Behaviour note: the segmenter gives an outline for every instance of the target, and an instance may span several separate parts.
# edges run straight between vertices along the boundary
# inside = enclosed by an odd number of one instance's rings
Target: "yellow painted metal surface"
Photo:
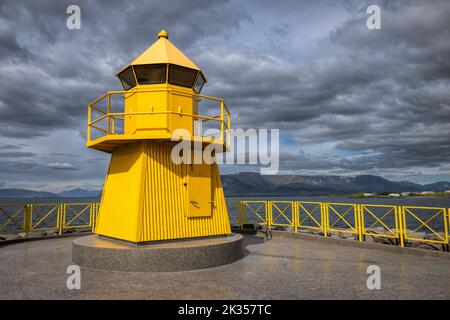
[[[214,202],[212,198],[212,176],[213,166],[206,164],[194,164],[186,166],[187,172],[187,211],[186,213],[187,217],[207,217],[211,216]],[[197,191],[202,190],[202,193]]]
[[[186,56],[174,45],[169,41],[167,32],[163,30],[158,35],[158,39],[152,46],[147,49],[134,60],[130,65],[156,64],[163,63],[170,63],[178,65],[197,70],[201,69]]]
[[[421,241],[438,244],[449,244],[448,221],[447,211],[446,208],[436,207],[408,206],[405,206],[401,208],[403,213],[402,217],[403,225],[406,226],[410,225],[415,222],[415,229],[409,229],[405,228],[404,235],[405,240],[417,241]],[[420,234],[416,233],[421,230],[428,231],[432,237],[427,239],[421,239]],[[444,225],[444,230],[439,232],[437,226]]]
[[[238,212],[238,224],[242,225],[249,224],[267,225],[269,228],[275,226],[283,226],[292,227],[296,233],[304,229],[321,230],[327,237],[332,232],[353,234],[357,240],[364,241],[366,237],[393,239],[403,248],[408,241],[443,245],[447,251],[450,243],[449,227],[450,209],[434,207],[396,206],[395,205],[373,204],[331,203],[323,202],[293,201],[291,206],[288,201],[240,201]],[[280,203],[285,203],[284,209],[280,207]],[[278,221],[282,218],[283,222]]]
[[[190,134],[189,139],[207,144],[217,144],[216,151],[221,152],[228,149],[230,141],[230,114],[223,99],[201,95],[196,82],[205,83],[206,79],[200,69],[169,41],[167,32],[161,31],[156,42],[121,72],[117,74],[126,90],[107,92],[88,105],[87,147],[106,152],[112,153],[117,148],[131,140],[154,139],[171,140],[173,132],[179,129],[183,129]],[[204,133],[201,129],[206,121],[209,128],[215,129],[213,133]],[[153,78],[151,68],[156,64],[160,71],[153,74],[162,76]],[[207,110],[199,111],[200,100],[206,105]],[[147,73],[140,73],[143,69],[147,68]],[[116,98],[124,98],[118,103]],[[166,77],[162,77],[163,69]]]
[[[190,140],[207,144],[215,144],[217,152],[225,151],[229,148],[230,140],[230,113],[223,99],[196,94],[189,90],[181,90],[170,85],[149,85],[145,88],[133,89],[126,91],[111,91],[101,96],[90,104],[88,110],[87,147],[110,153],[117,147],[134,140],[151,139],[170,140],[175,129],[184,129],[191,134]],[[211,108],[215,111],[212,115],[198,114],[198,99],[216,106]],[[213,123],[212,128],[217,130],[217,134],[213,136],[206,135],[202,132],[193,128],[200,127],[206,122]],[[110,112],[118,107],[111,102],[115,96],[124,96],[124,101],[122,107],[123,112]],[[120,126],[125,128],[119,131]]]
[[[118,149],[113,154],[109,171],[106,180],[100,208],[96,233],[107,236],[132,242],[144,242],[162,240],[208,236],[227,234],[231,232],[226,205],[217,165],[192,165],[203,167],[197,171],[203,174],[209,169],[211,175],[199,177],[200,181],[195,181],[199,175],[190,176],[191,172],[188,164],[174,164],[170,158],[173,142],[142,141],[124,146]],[[198,200],[201,209],[193,214],[189,205],[192,199]],[[193,196],[189,189],[195,192]],[[191,188],[190,183],[195,183]]]
[[[131,63],[124,73],[118,74],[126,91],[110,92],[97,99],[88,106],[88,136],[87,147],[112,153],[109,169],[106,179],[95,230],[100,235],[137,243],[153,241],[220,235],[231,233],[229,220],[217,165],[197,164],[175,164],[172,159],[172,150],[177,142],[171,141],[176,130],[183,129],[183,137],[188,140],[198,142],[202,148],[211,143],[221,146],[218,152],[225,151],[229,139],[230,115],[222,99],[203,96],[194,91],[196,81],[202,77],[200,69],[169,41],[167,32],[161,31],[156,42]],[[158,64],[159,75],[164,69],[167,77],[156,77],[155,82],[145,80],[140,82],[136,65]],[[218,116],[199,115],[199,99],[217,103]],[[196,130],[205,120],[217,124],[217,134],[204,136],[202,130]],[[117,94],[123,97],[123,112],[117,112],[112,103],[112,97]],[[106,102],[106,110],[99,105]],[[96,137],[91,137],[92,131],[97,133]],[[143,67],[151,70],[155,67]],[[173,69],[173,79],[170,75]]]
[[[87,147],[112,153],[111,160],[105,183],[95,231],[101,235],[137,243],[142,242],[220,235],[231,233],[229,220],[217,165],[197,164],[174,164],[171,155],[176,142],[171,141],[173,133],[179,129],[183,129],[183,136],[189,140],[201,142],[200,146],[204,147],[209,143],[215,143],[222,147],[219,152],[226,149],[230,126],[230,114],[222,99],[203,96],[194,91],[195,79],[202,76],[200,69],[169,41],[167,32],[161,31],[156,42],[133,61],[121,79],[122,83],[127,90],[107,93],[91,103],[88,109],[88,136]],[[163,71],[165,65],[166,78],[161,77],[154,83],[139,82],[135,65],[159,64],[158,69]],[[218,103],[218,116],[199,116],[198,103],[200,99]],[[206,136],[194,130],[205,121],[216,123],[220,137]],[[171,66],[178,66],[178,72],[185,72],[194,81],[184,80],[179,73],[178,78],[170,78]],[[123,97],[123,113],[112,106],[112,99],[115,94]],[[97,133],[96,137],[91,137],[92,131]],[[106,101],[106,109],[100,106]],[[192,69],[180,69],[179,66]]]
[[[361,235],[368,236],[388,238],[402,240],[402,234],[400,224],[399,207],[392,205],[364,204],[360,205]]]
[[[392,239],[398,242],[392,242],[403,247],[410,242],[415,242],[436,245],[442,245],[443,249],[448,251],[450,243],[449,231],[450,208],[429,207],[398,206],[379,204],[344,204],[341,215],[345,212],[345,207],[349,205],[357,206],[358,224],[357,239],[365,241],[367,237]],[[69,229],[80,228],[95,230],[99,217],[99,203],[65,203],[61,204],[14,204],[0,205],[0,234],[23,232],[27,234],[34,231],[58,230],[60,234]],[[228,219],[234,224],[244,228],[245,224],[267,225],[269,229],[279,226],[276,216],[279,209],[269,205],[270,201],[280,207],[279,201],[252,200],[227,200],[230,215]],[[329,223],[327,208],[331,204],[323,202],[293,201],[294,209],[294,217],[286,216],[291,222],[282,225],[294,228],[294,232],[303,232],[303,228],[318,231],[322,231],[324,236],[328,236],[331,230],[327,229]],[[151,232],[157,233],[159,229],[155,227],[154,221],[164,221],[165,216],[160,214],[151,219],[143,215],[140,224],[139,239],[151,239]],[[207,229],[206,224],[215,225],[220,229],[220,224],[227,225],[224,221],[200,219],[196,223],[189,226]],[[222,207],[213,208],[212,215],[225,216]],[[220,180],[214,180],[214,176],[218,174],[217,170],[213,168],[213,184],[220,190]],[[214,202],[218,204],[221,200],[221,193],[214,193]],[[176,222],[176,218],[172,217],[163,224]],[[179,205],[180,210],[184,210],[183,205]],[[165,203],[159,203],[158,206],[165,206]],[[41,213],[37,216],[36,209]],[[179,179],[169,179],[173,182]],[[151,206],[145,210],[151,210]],[[184,173],[182,168],[179,172]],[[157,185],[154,180],[153,185]]]
[[[140,209],[141,189],[143,171],[142,171],[144,152],[141,143],[131,143],[116,149],[112,155],[108,172],[104,186],[96,231],[98,233],[120,239],[131,241],[136,241],[137,219],[137,214]]]
[[[9,233],[24,232],[27,234],[33,232],[40,232],[54,230],[61,234],[65,231],[71,229],[93,229],[95,225],[95,218],[97,215],[98,203],[69,203],[57,204],[37,204],[15,205],[0,205],[0,233]]]
[[[325,226],[323,213],[322,206],[323,204],[319,202],[314,202],[296,201],[297,215],[297,220],[296,231],[299,228],[304,229],[319,230],[323,230]]]

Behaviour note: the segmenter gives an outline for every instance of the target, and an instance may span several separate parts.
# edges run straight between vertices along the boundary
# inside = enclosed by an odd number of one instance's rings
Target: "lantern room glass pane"
[[[128,67],[128,68],[121,72],[118,76],[121,82],[124,89],[124,90],[128,90],[133,87],[136,86],[136,83],[133,72],[131,67]]]
[[[200,94],[203,87],[205,83],[205,80],[201,72],[200,71],[197,77],[194,85],[194,89],[196,93]]]
[[[166,64],[153,64],[151,65],[137,65],[133,67],[135,71],[137,80],[139,84],[160,84],[166,82]]]
[[[172,84],[190,88],[192,88],[196,77],[197,71],[192,69],[179,66],[175,65],[169,65],[169,83]]]

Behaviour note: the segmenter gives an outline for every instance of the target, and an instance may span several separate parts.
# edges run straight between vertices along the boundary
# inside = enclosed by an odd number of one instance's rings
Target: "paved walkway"
[[[411,298],[426,299],[431,298],[450,299],[450,260],[432,257],[424,257],[350,247],[317,241],[282,238],[275,238],[264,243],[264,237],[247,235],[245,239],[247,255],[241,260],[225,266],[203,270],[168,273],[142,273],[116,272],[82,269],[81,290],[68,290],[66,286],[66,267],[71,264],[71,243],[74,238],[64,238],[23,243],[0,247],[0,299],[182,299],[369,299],[373,298],[402,299]],[[368,290],[366,286],[367,274],[367,266],[375,264],[381,268],[382,284],[381,290]]]

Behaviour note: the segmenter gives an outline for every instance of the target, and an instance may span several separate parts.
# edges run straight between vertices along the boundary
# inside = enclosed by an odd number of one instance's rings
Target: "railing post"
[[[322,225],[323,223],[324,236],[327,237],[328,237],[328,210],[327,203],[321,203],[321,210],[323,218]]]
[[[293,217],[292,217],[294,221],[294,232],[297,233],[298,233],[299,217],[299,208],[298,203],[297,201],[293,201],[292,204],[292,213]]]
[[[444,230],[445,238],[447,242],[448,243],[444,244],[444,251],[448,252],[449,250],[449,232],[448,217],[447,210],[446,208],[442,208],[443,213],[444,217]]]
[[[93,230],[94,226],[94,203],[90,203],[92,204],[89,204],[89,225],[91,229],[91,231]]]
[[[111,111],[110,105],[111,101],[111,96],[109,92],[108,91],[107,98],[107,111],[108,115],[107,116],[107,135],[111,134],[110,133],[110,129],[111,125],[110,126],[111,119],[110,115]]]
[[[58,207],[58,231],[59,235],[62,235],[64,224],[66,217],[66,204],[60,204]]]
[[[227,134],[227,147],[230,147],[231,145],[231,135],[230,131],[231,125],[231,119],[230,114],[231,113],[227,112],[227,132],[226,130]]]
[[[450,252],[450,237],[449,239],[450,235],[450,208],[448,208],[447,211],[447,218],[449,218],[445,221],[447,221],[447,231],[446,229],[447,234],[447,238],[448,242],[446,246],[447,253],[448,252]]]
[[[240,201],[241,207],[241,229],[244,229],[244,225],[246,222],[246,215],[245,210],[246,210],[245,206],[245,202],[244,201]]]
[[[406,214],[405,210],[403,206],[398,206],[399,218],[400,236],[400,243],[401,247],[404,247],[406,244]]]
[[[395,206],[395,218],[397,221],[397,227],[398,239],[401,248],[402,246],[402,249],[405,245],[405,243],[403,237],[403,220],[402,207],[400,206]]]
[[[28,238],[30,231],[31,233],[32,215],[32,205],[24,205],[24,212],[23,229],[25,233],[25,237]]]
[[[240,226],[241,230],[243,228],[242,217],[241,206],[241,202],[242,201],[238,200],[238,222]]]
[[[91,140],[91,106],[89,103],[88,108],[88,118],[87,122],[88,120],[87,132],[87,136],[88,144]]]
[[[272,222],[272,212],[273,208],[272,201],[266,201],[265,209],[266,211],[266,222],[268,230],[271,230]]]
[[[95,231],[97,225],[98,213],[99,209],[99,205],[98,203],[94,203],[94,214],[92,232],[96,232]]]
[[[222,99],[220,104],[221,122],[221,134],[222,144],[226,143],[225,142],[224,125],[224,103]]]
[[[363,240],[363,233],[364,219],[363,215],[364,215],[363,207],[360,203],[359,205],[356,205],[356,207],[358,219],[357,218],[358,223],[358,227],[359,241],[362,242]]]
[[[95,227],[94,232],[96,231],[96,227],[98,223],[99,216],[99,212],[101,203],[97,203],[96,206],[96,210],[95,223]]]

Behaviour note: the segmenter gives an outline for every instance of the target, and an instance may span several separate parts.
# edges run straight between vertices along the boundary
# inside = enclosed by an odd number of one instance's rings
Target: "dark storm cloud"
[[[22,149],[22,147],[17,145],[5,144],[7,145],[4,145],[0,146],[0,150],[18,150]]]
[[[0,152],[0,158],[18,158],[27,157],[31,157],[36,155],[35,153],[27,152],[15,151],[12,151],[8,152]]]
[[[0,39],[2,46],[0,60],[3,79],[0,94],[0,118],[3,119],[0,134],[7,137],[19,137],[23,138],[48,134],[48,130],[79,126],[86,112],[86,105],[106,88],[118,88],[118,82],[112,76],[155,40],[155,33],[165,26],[169,26],[174,32],[174,40],[186,49],[195,44],[198,38],[204,39],[218,34],[225,37],[239,26],[241,19],[249,19],[245,12],[222,1],[172,1],[171,6],[164,2],[134,1],[79,1],[82,17],[82,29],[76,32],[66,29],[66,8],[72,2],[62,1],[45,1],[22,3],[15,1],[3,1],[0,5],[1,20]]]
[[[256,127],[269,126],[292,131],[297,144],[336,142],[335,156],[325,162],[314,160],[308,162],[300,155],[293,155],[290,168],[320,167],[338,168],[348,170],[364,170],[378,168],[438,167],[450,162],[450,18],[450,3],[446,1],[406,1],[393,6],[391,2],[380,2],[382,18],[382,30],[372,31],[366,28],[367,4],[347,2],[348,7],[352,9],[353,17],[331,32],[328,44],[324,44],[325,53],[310,61],[277,60],[270,56],[259,55],[255,57],[244,52],[226,55],[220,66],[213,69],[220,81],[214,89],[239,106],[237,124]],[[350,159],[339,154],[358,153],[358,157]],[[217,60],[218,55],[209,58],[211,65]],[[376,155],[364,156],[361,152],[368,152]]]
[[[373,1],[381,6],[382,30],[371,31],[366,28],[366,8],[371,3],[363,1],[320,1],[310,2],[286,1],[281,5],[272,1],[261,2],[217,1],[78,1],[82,16],[82,30],[71,31],[66,28],[66,8],[73,2],[48,0],[23,2],[5,0],[0,3],[0,68],[2,76],[0,91],[0,137],[6,141],[0,149],[2,180],[22,174],[40,179],[78,179],[94,177],[102,161],[89,161],[93,156],[76,157],[83,143],[61,153],[58,144],[65,145],[64,139],[51,146],[48,158],[35,156],[39,145],[30,150],[17,146],[17,141],[50,136],[59,130],[65,130],[84,139],[87,104],[105,91],[120,88],[113,75],[154,42],[156,33],[162,28],[168,29],[171,40],[200,66],[208,78],[207,93],[225,98],[232,113],[234,127],[258,127],[280,128],[283,134],[289,135],[289,142],[282,145],[282,169],[295,171],[300,169],[345,172],[383,169],[387,172],[411,172],[410,168],[441,168],[445,171],[450,161],[450,19],[450,3],[444,0],[422,1]],[[316,23],[307,30],[306,17],[312,14],[321,14]],[[339,7],[347,8],[345,19],[338,19]],[[319,146],[309,151],[297,151],[312,145]],[[14,151],[21,161],[10,161]],[[330,25],[329,30],[318,31],[322,25]]]

